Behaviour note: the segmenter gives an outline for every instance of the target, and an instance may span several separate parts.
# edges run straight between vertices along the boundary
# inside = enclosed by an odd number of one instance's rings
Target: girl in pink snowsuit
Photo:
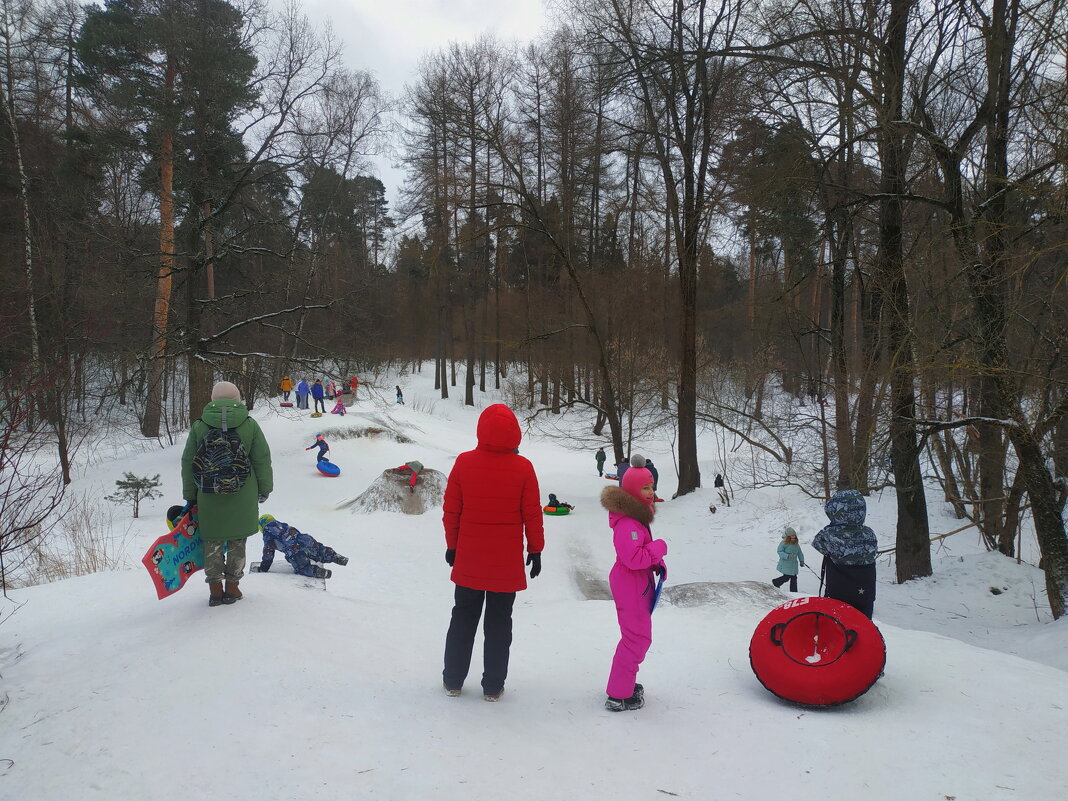
[[[623,711],[641,708],[644,703],[643,687],[635,681],[639,667],[651,644],[651,608],[654,592],[654,576],[665,570],[663,559],[667,552],[667,545],[662,539],[652,539],[650,527],[655,512],[652,474],[643,466],[631,466],[624,475],[621,487],[608,487],[602,491],[601,503],[609,512],[609,524],[613,531],[616,559],[609,578],[621,633],[621,638],[616,649],[607,686],[606,710]]]

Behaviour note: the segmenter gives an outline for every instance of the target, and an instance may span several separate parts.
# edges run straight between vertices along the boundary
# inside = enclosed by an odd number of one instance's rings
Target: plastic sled
[[[665,575],[662,571],[657,582],[651,604],[650,614],[656,609],[656,608],[660,599],[664,585],[665,579]]]
[[[567,515],[571,510],[566,506],[543,506],[543,512],[548,515],[559,516]]]
[[[833,598],[805,597],[790,601],[774,609],[758,625],[750,642],[750,664],[757,678],[766,689],[784,700],[808,706],[823,707],[846,703],[865,693],[883,672],[886,656],[885,643],[880,631],[870,619],[853,607]]]
[[[182,507],[183,515],[170,532],[157,539],[149,548],[141,560],[149,574],[159,599],[165,598],[181,589],[192,574],[202,569],[204,558],[203,543],[197,529],[196,508],[187,509]]]
[[[294,403],[284,401],[279,403],[280,408],[281,407],[285,407],[290,408],[294,406]]]
[[[619,477],[615,474],[609,474],[605,473],[603,477],[607,480],[617,481]]]
[[[314,412],[312,413],[311,413],[310,417],[315,418],[321,417],[324,415],[320,412]]]
[[[318,470],[322,475],[330,477],[338,477],[341,471],[338,465],[328,461],[322,460],[317,462],[316,466]]]
[[[310,589],[317,589],[326,590],[326,578],[318,578],[308,577],[295,573],[289,565],[283,559],[281,568],[276,560],[268,574],[275,574],[288,575],[294,577],[297,581],[298,585]],[[261,562],[257,561],[249,564],[249,573],[260,573]]]

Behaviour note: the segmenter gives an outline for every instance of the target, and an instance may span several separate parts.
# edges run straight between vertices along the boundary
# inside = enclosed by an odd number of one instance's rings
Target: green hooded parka
[[[201,418],[193,423],[182,457],[183,498],[197,502],[199,530],[203,540],[219,541],[244,538],[257,533],[259,513],[258,498],[273,491],[273,474],[269,446],[256,420],[250,417],[247,409],[242,402],[229,399],[218,399],[206,405]],[[251,464],[250,477],[238,492],[231,494],[199,493],[193,478],[192,464],[199,442],[208,432],[208,427],[221,428],[221,409],[227,407],[227,427],[237,430]]]

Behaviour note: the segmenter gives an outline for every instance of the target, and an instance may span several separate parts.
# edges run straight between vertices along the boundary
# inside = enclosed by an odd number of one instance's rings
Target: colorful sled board
[[[285,407],[290,408],[294,406],[295,405],[291,402],[286,402],[284,401],[279,403],[280,408],[281,407]]]
[[[606,473],[603,477],[607,480],[617,481],[619,477],[615,474],[610,474]]]
[[[790,601],[773,609],[758,625],[750,642],[750,664],[757,678],[766,689],[783,699],[808,706],[823,707],[846,703],[865,693],[881,675],[886,659],[885,643],[880,631],[870,619],[850,605],[834,599],[818,597],[806,597]]]
[[[570,508],[566,506],[543,506],[543,512],[548,515],[559,516],[563,516],[569,514]]]
[[[340,468],[335,464],[325,460],[317,461],[317,468],[322,475],[330,477],[338,477],[340,474]]]
[[[316,411],[316,412],[311,413],[310,417],[314,418],[318,418],[323,416],[324,415],[320,412]]]
[[[148,571],[156,590],[158,599],[162,599],[180,590],[191,575],[203,568],[204,558],[203,542],[199,534],[196,519],[196,506],[185,513],[171,531],[154,542],[143,557],[142,562]]]

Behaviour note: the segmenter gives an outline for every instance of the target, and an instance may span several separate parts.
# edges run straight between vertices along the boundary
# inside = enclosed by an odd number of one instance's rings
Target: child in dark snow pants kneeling
[[[259,525],[263,535],[264,547],[259,572],[269,572],[276,550],[281,552],[297,574],[314,578],[329,578],[332,574],[330,570],[325,569],[314,563],[334,563],[344,566],[348,563],[347,557],[342,556],[333,549],[320,543],[310,536],[268,515],[262,515],[259,520]]]

